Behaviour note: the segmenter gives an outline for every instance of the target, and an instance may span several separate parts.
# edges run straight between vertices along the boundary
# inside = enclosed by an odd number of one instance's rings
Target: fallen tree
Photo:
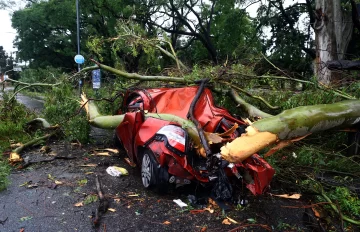
[[[283,142],[284,145],[287,141],[296,140],[303,137],[317,132],[331,129],[348,128],[360,122],[360,100],[348,100],[332,104],[327,104],[299,107],[284,111],[276,116],[268,117],[255,122],[253,124],[246,128],[246,133],[232,142],[227,144],[221,148],[221,153],[223,158],[231,162],[240,162],[244,160],[248,157],[262,149],[276,143]]]
[[[284,111],[275,116],[261,114],[266,117],[253,123],[246,128],[246,133],[229,143],[223,145],[220,152],[223,159],[234,163],[241,162],[259,151],[276,143],[280,144],[279,149],[290,142],[299,140],[313,133],[331,129],[348,128],[360,122],[360,100],[349,100],[331,104],[327,104],[299,107]],[[124,115],[105,116],[101,115],[93,101],[89,101],[84,94],[82,97],[81,106],[85,107],[88,117],[89,122],[94,126],[106,129],[114,129],[124,120]],[[158,118],[179,124],[188,131],[189,135],[198,147],[198,153],[205,157],[202,145],[200,141],[198,130],[192,122],[174,115],[153,113],[145,113],[145,118],[151,117]],[[262,111],[256,111],[259,109],[249,107],[260,115]]]

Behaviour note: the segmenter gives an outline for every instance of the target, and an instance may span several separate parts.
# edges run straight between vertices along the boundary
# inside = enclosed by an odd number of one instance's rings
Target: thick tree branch
[[[11,79],[12,78],[8,78],[5,80],[0,82],[0,85],[6,82],[10,82],[15,83],[19,85],[25,85],[25,86],[14,92],[14,93],[9,99],[9,103],[16,95],[16,94],[27,88],[38,86],[52,87],[62,84],[60,83],[51,84],[43,83],[28,83],[15,80]]]
[[[252,118],[265,118],[273,116],[269,114],[262,111],[256,107],[248,103],[238,95],[234,89],[233,88],[230,92],[231,95],[235,102],[239,104],[237,107],[239,107],[246,111],[248,115]]]
[[[305,136],[313,133],[330,129],[336,129],[349,127],[360,121],[360,100],[348,100],[332,104],[325,104],[309,106],[304,106],[286,110],[275,116],[265,118],[255,122],[250,126],[246,128],[246,133],[221,148],[222,157],[230,162],[238,163],[244,160],[260,150],[280,141],[293,140],[298,140]]]
[[[102,69],[117,75],[123,77],[130,79],[132,79],[144,81],[160,81],[173,82],[186,84],[186,80],[183,78],[179,77],[159,76],[146,76],[140,75],[136,73],[129,73],[116,69],[100,63],[94,60],[91,61],[95,62],[98,66],[98,67]]]
[[[255,96],[241,88],[231,83],[224,81],[218,81],[221,83],[231,87],[232,88],[237,90],[238,91],[239,91],[252,98],[259,100],[265,104],[268,108],[273,109],[279,109],[279,107],[277,106],[273,106],[261,97],[259,96]]]

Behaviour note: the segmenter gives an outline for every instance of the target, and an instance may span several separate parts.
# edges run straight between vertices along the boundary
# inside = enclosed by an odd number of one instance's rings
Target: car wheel
[[[156,183],[157,176],[156,175],[157,162],[155,161],[152,153],[148,150],[146,150],[143,155],[142,157],[141,166],[141,176],[143,185],[145,188],[149,188],[153,187]]]
[[[154,187],[157,192],[160,193],[166,193],[168,189],[169,180],[169,176],[168,172],[166,168],[160,166],[156,160],[152,151],[148,149],[146,149],[143,153],[141,159],[141,175],[143,186],[148,189],[152,188]]]
[[[115,131],[113,135],[113,141],[115,148],[117,148],[121,150],[123,150],[124,147],[123,146],[121,142],[117,136],[116,131]]]

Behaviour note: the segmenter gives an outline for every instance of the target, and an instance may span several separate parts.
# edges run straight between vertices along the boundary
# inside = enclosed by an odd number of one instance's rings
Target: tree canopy
[[[139,38],[152,39],[159,46],[168,51],[172,49],[183,62],[189,66],[197,64],[213,64],[258,62],[253,58],[261,53],[266,54],[272,63],[293,77],[310,78],[313,74],[321,76],[317,70],[323,69],[327,61],[319,60],[321,55],[332,51],[322,51],[317,38],[325,35],[316,29],[323,22],[319,11],[320,7],[315,0],[295,1],[272,0],[268,1],[240,0],[215,0],[211,1],[193,0],[182,1],[142,0],[92,0],[90,1],[80,1],[80,21],[81,53],[87,58],[95,58],[111,66],[124,68],[128,71],[151,70],[157,73],[169,64],[168,60],[155,52],[153,46],[145,45]],[[18,57],[29,62],[32,68],[51,66],[63,68],[69,71],[77,68],[72,59],[76,53],[76,15],[75,2],[71,0],[29,1],[25,8],[15,11],[12,18],[13,27],[19,32],[15,44],[19,50]],[[344,55],[333,56],[333,59],[354,58],[356,54],[355,50],[359,27],[359,15],[356,9],[358,5],[355,0],[337,0],[332,7],[333,11],[326,12],[326,17],[336,20],[337,15],[333,13],[340,10],[344,16],[344,25],[354,25],[357,31],[347,26],[350,40],[340,39],[344,49],[333,52]],[[260,74],[279,71],[261,61],[256,71]],[[253,4],[258,4],[257,17],[251,18],[246,9]],[[329,31],[329,27],[323,30]],[[137,40],[133,35],[138,36]]]

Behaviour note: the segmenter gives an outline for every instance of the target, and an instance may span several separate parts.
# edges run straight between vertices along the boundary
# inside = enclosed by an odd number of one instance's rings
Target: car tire
[[[155,186],[157,181],[156,180],[157,178],[156,173],[157,163],[154,159],[152,152],[149,150],[145,150],[141,158],[141,177],[143,185],[145,188],[149,189]]]
[[[160,167],[159,163],[156,160],[153,153],[150,149],[146,149],[142,152],[141,163],[141,177],[143,185],[146,189],[153,189],[153,188],[159,193],[166,193],[168,189],[168,183],[169,175],[167,171],[164,167]]]
[[[124,147],[123,146],[121,142],[117,136],[116,131],[114,131],[113,137],[113,141],[115,148],[120,149],[118,150],[123,150]]]

